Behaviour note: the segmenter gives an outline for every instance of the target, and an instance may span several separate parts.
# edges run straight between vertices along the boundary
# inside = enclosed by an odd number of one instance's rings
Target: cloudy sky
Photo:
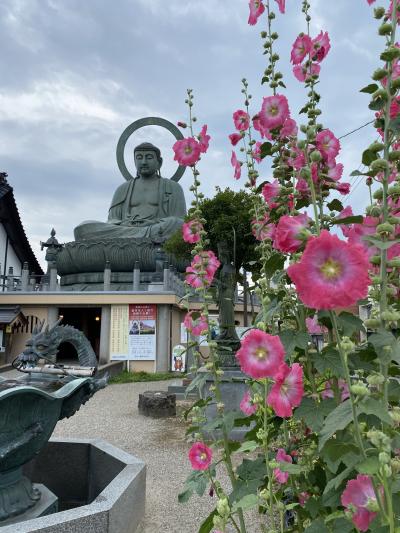
[[[188,86],[194,90],[196,115],[200,125],[207,123],[212,140],[209,151],[199,165],[205,195],[212,195],[215,185],[241,188],[232,178],[228,134],[233,131],[232,112],[242,107],[241,78],[247,77],[253,98],[253,113],[257,112],[269,89],[259,84],[265,65],[260,36],[263,20],[255,28],[247,25],[248,9],[247,0],[69,0],[2,0],[0,6],[0,30],[2,45],[0,68],[0,169],[8,172],[26,232],[39,259],[43,261],[38,242],[47,238],[53,226],[61,243],[73,240],[73,228],[84,219],[106,220],[112,193],[123,180],[116,165],[115,148],[120,134],[134,120],[147,116],[163,117],[175,123],[188,117],[184,102]],[[320,87],[324,124],[340,136],[372,119],[372,112],[367,109],[368,97],[358,90],[369,83],[371,73],[379,64],[379,51],[383,44],[376,34],[376,24],[366,0],[312,0],[312,33],[323,29],[329,32],[333,48],[322,66]],[[300,0],[286,0],[286,14],[277,16],[275,27],[280,34],[279,51],[292,114],[295,119],[306,98],[304,88],[292,75],[288,60],[292,43],[299,32],[305,29]],[[163,176],[170,177],[175,169],[172,151],[173,137],[158,128],[146,128],[136,134],[127,147],[127,163],[132,162],[129,150],[138,143],[148,139],[162,148],[164,159]],[[341,160],[348,174],[360,165],[360,153],[374,138],[372,127],[367,127],[342,140]],[[365,186],[352,178],[355,188],[345,203],[352,203],[360,213],[367,200]],[[187,171],[180,182],[190,203],[191,174]],[[268,163],[262,163],[261,174],[264,179],[270,178]]]

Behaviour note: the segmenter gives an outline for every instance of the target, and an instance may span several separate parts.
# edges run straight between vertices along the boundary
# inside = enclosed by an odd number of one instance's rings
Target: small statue
[[[161,177],[160,172],[162,161],[160,149],[150,143],[142,143],[134,148],[134,159],[138,177],[130,179],[125,183],[119,186],[114,194],[109,211],[108,219],[106,223],[95,221],[84,221],[74,229],[75,241],[98,240],[111,240],[117,238],[147,238],[156,243],[161,243],[165,241],[178,229],[182,226],[184,217],[186,213],[186,205],[183,191],[180,185],[174,181]]]
[[[238,366],[234,355],[240,346],[240,341],[235,329],[235,315],[234,308],[236,281],[236,272],[234,266],[231,261],[230,253],[226,242],[220,242],[218,245],[218,256],[222,264],[217,282],[218,294],[219,322],[219,334],[215,339],[218,344],[218,355],[222,366],[230,367],[234,367]]]

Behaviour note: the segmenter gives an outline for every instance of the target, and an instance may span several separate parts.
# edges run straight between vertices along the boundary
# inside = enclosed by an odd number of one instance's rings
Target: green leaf
[[[310,515],[313,520],[318,514],[321,508],[321,501],[315,497],[312,497],[307,500],[305,507],[306,510]]]
[[[318,404],[312,398],[303,398],[301,405],[294,411],[294,418],[298,420],[303,419],[306,425],[311,428],[313,432],[319,433],[323,426],[324,418],[334,409],[336,404],[333,399],[328,399]]]
[[[178,500],[180,503],[184,503],[188,501],[194,491],[200,496],[202,496],[207,487],[208,483],[208,478],[206,473],[201,471],[195,471],[190,474],[186,480],[184,490],[178,494]]]
[[[282,254],[278,253],[273,253],[270,257],[265,263],[264,269],[267,276],[270,277],[278,270],[282,270],[284,268],[285,258]]]
[[[279,333],[279,336],[283,345],[285,349],[286,357],[290,356],[296,347],[304,350],[312,339],[308,333],[300,332],[298,333],[294,330],[284,330]]]
[[[260,150],[260,155],[261,159],[262,159],[273,154],[271,152],[272,144],[269,142],[265,142],[261,145]]]
[[[202,523],[200,526],[198,533],[210,533],[211,529],[213,529],[213,519],[217,512],[215,508],[210,514]]]
[[[305,530],[304,533],[329,533],[329,532],[322,518],[320,518],[310,524]]]
[[[240,481],[236,484],[235,488],[230,495],[229,498],[230,503],[233,504],[233,502],[241,500],[245,496],[249,494],[257,494],[259,487],[263,485],[264,481],[260,479],[254,479],[247,481]]]
[[[382,328],[380,328],[377,332],[373,334],[368,338],[368,342],[372,344],[378,357],[381,362],[387,363],[393,360],[400,364],[400,339],[396,339],[396,337],[390,332]],[[384,353],[383,348],[385,346],[389,346],[393,349],[388,353]]]
[[[348,400],[342,403],[338,406],[331,412],[329,414],[325,420],[323,427],[320,434],[319,445],[319,449],[321,450],[326,442],[339,430],[346,428],[349,423],[353,420],[353,416],[352,411],[351,402]]]
[[[355,333],[361,331],[365,331],[365,329],[362,320],[358,317],[350,313],[346,312],[341,312],[337,318],[339,328],[342,330],[344,336],[351,337]]]
[[[366,459],[360,463],[356,466],[356,470],[361,474],[372,475],[376,474],[379,470],[381,465],[380,466],[379,460],[377,456],[373,456]]]
[[[237,473],[240,478],[247,481],[254,480],[262,480],[266,476],[267,472],[264,457],[259,457],[254,460],[244,458],[242,463],[237,469]]]
[[[193,409],[197,407],[201,407],[200,408],[204,407],[213,400],[211,399],[213,398],[209,397],[205,399],[200,399],[195,402],[191,407],[184,412],[184,419],[187,420],[188,416]]]
[[[397,478],[393,483],[391,488],[392,492],[392,494],[399,493],[400,491],[400,478]]]
[[[395,239],[388,241],[383,241],[380,239],[376,237],[366,235],[368,236],[363,236],[362,239],[371,243],[375,246],[381,250],[386,250],[390,248],[395,244],[399,243],[400,239]]]
[[[377,89],[378,91],[378,85],[373,83],[362,88],[359,92],[370,94],[373,94]]]
[[[363,165],[368,166],[374,161],[378,158],[378,156],[376,152],[367,149],[367,150],[364,151],[362,155],[362,161]]]
[[[362,224],[363,220],[363,216],[361,215],[352,215],[354,216],[350,216],[341,218],[337,218],[332,221],[332,224],[340,225],[340,224],[344,225],[344,224],[348,225],[349,224]]]
[[[370,397],[368,397],[359,402],[358,407],[359,412],[368,415],[374,415],[383,422],[391,426],[394,424],[391,418],[388,413],[387,407],[380,401]]]
[[[354,444],[354,440],[349,440],[343,441],[337,437],[336,439],[332,439],[327,442],[324,447],[322,451],[322,455],[328,467],[332,473],[336,474],[339,466],[343,461],[345,456],[350,453],[357,453],[357,448]]]
[[[342,472],[328,482],[324,490],[323,495],[327,494],[332,490],[337,490],[341,484],[350,474],[354,469],[354,465],[351,465],[343,470]]]
[[[239,501],[234,503],[232,509],[235,512],[239,509],[245,510],[250,509],[258,505],[259,503],[259,499],[257,495],[258,494],[249,494],[245,496]]]
[[[255,441],[246,441],[248,442],[244,442],[237,450],[237,452],[251,452],[255,450],[259,447],[259,444]]]
[[[318,371],[322,374],[330,370],[335,376],[342,377],[344,376],[344,372],[339,352],[333,345],[329,345],[323,348],[320,354],[317,353],[313,359],[314,365]]]
[[[340,518],[335,521],[333,525],[333,529],[332,533],[349,533],[353,531],[353,525],[350,521],[345,518]]]
[[[368,106],[370,110],[379,111],[384,108],[385,102],[386,101],[382,98],[376,98],[372,100]]]
[[[185,394],[185,399],[189,393],[190,392],[196,389],[200,391],[201,392],[207,380],[207,379],[212,375],[207,372],[198,373],[194,379],[188,386],[186,389]]]
[[[350,177],[359,176],[369,176],[369,174],[367,173],[360,172],[359,170],[355,170],[350,173]]]
[[[278,468],[282,471],[290,473],[295,475],[300,474],[307,470],[307,467],[303,465],[294,464],[287,462],[279,462],[279,466]]]
[[[331,211],[336,211],[341,212],[343,209],[343,205],[338,199],[334,199],[329,203],[327,204],[327,208]]]

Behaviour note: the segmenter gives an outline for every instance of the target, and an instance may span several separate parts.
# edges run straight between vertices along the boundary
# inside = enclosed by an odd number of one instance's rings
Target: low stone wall
[[[145,514],[146,466],[142,461],[100,439],[51,439],[39,455],[24,467],[24,472],[34,483],[42,483],[58,496],[60,512],[51,515],[6,526],[0,528],[1,533],[29,533],[33,532],[54,533],[135,533]]]

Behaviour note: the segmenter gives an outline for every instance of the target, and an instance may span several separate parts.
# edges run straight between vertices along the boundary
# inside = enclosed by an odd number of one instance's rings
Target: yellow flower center
[[[192,148],[190,146],[186,146],[184,152],[185,150],[185,154],[189,154],[192,153]]]
[[[204,452],[200,454],[200,459],[201,461],[205,461],[207,458],[207,456]]]
[[[266,349],[262,348],[257,348],[255,351],[255,353],[256,357],[260,360],[264,360],[267,356],[268,353]]]
[[[278,113],[278,107],[276,106],[271,106],[270,109],[270,113],[272,116],[276,116]]]
[[[331,258],[330,258],[321,266],[320,270],[323,275],[326,279],[331,280],[333,279],[338,278],[341,273],[342,269],[341,265],[336,261]]]

